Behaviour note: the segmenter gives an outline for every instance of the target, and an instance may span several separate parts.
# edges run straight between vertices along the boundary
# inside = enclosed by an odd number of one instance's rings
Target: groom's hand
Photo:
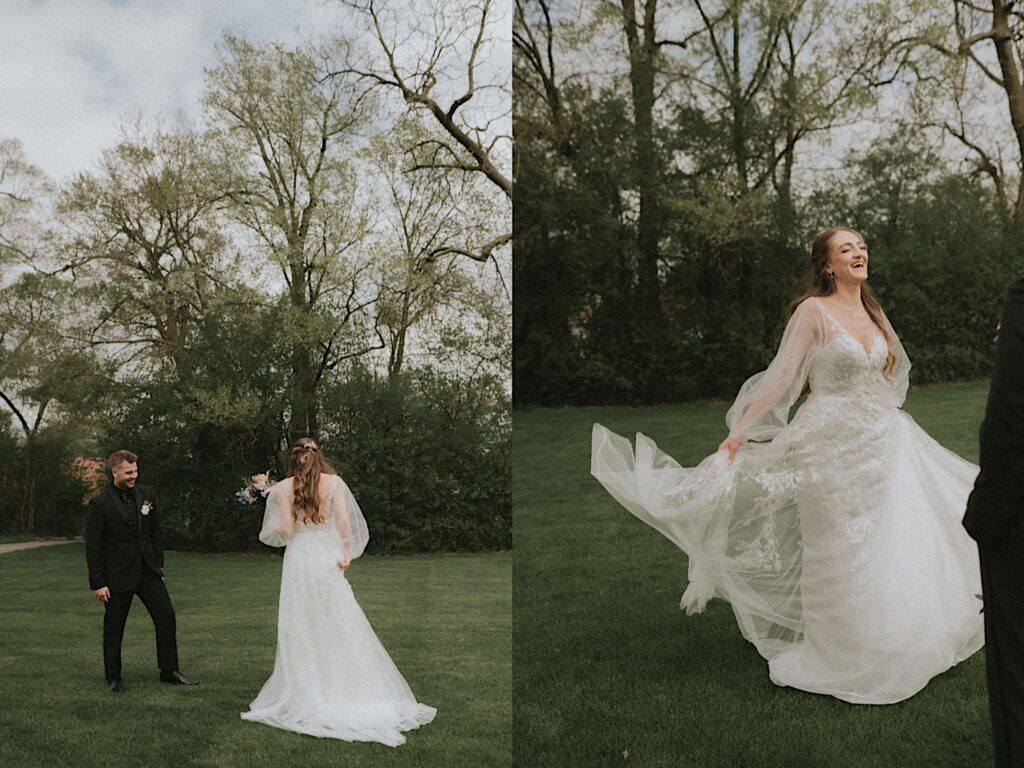
[[[95,591],[95,595],[97,600],[101,602],[106,603],[110,598],[110,593],[109,588],[105,586]]]

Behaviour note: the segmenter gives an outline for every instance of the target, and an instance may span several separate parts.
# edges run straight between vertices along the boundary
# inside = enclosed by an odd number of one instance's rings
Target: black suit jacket
[[[135,484],[134,491],[137,512],[132,511],[129,505],[122,499],[111,482],[104,489],[89,501],[86,519],[85,542],[90,586],[93,591],[105,586],[112,591],[132,590],[138,585],[144,563],[159,575],[163,575],[164,554],[160,535],[159,508],[155,491],[149,486]],[[140,513],[146,501],[151,504],[147,516]]]
[[[1004,307],[998,341],[992,381],[980,434],[980,471],[969,499],[963,525],[980,546],[991,547],[1009,546],[1024,551],[1024,277],[1010,287]]]

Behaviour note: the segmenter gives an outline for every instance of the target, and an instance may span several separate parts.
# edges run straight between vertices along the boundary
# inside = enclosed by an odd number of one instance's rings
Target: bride
[[[286,546],[281,578],[276,657],[273,672],[242,718],[305,734],[354,741],[372,741],[395,747],[405,742],[402,732],[431,722],[437,710],[417,702],[414,695],[374,633],[343,574],[353,560],[361,554],[369,538],[365,521],[347,485],[323,459],[314,440],[302,437],[291,449],[288,477],[275,485],[268,496],[260,540],[271,546]]]
[[[901,701],[921,690],[931,679],[971,655],[983,645],[978,549],[961,526],[961,518],[978,468],[936,443],[901,408],[908,385],[910,364],[897,336],[867,285],[868,254],[861,235],[848,228],[832,228],[819,235],[812,246],[810,287],[794,304],[775,360],[743,385],[726,418],[731,431],[715,453],[693,468],[684,468],[638,433],[635,456],[629,441],[594,424],[591,472],[621,504],[674,542],[689,558],[689,583],[681,602],[688,613],[700,612],[712,596],[730,602],[742,633],[767,661],[772,682],[857,703],[883,704]],[[790,422],[789,410],[804,392],[809,394]]]

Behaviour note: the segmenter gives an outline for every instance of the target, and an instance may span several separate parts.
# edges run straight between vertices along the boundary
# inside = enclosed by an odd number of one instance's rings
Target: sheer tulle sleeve
[[[265,544],[276,547],[286,546],[290,541],[294,532],[294,517],[292,512],[288,481],[284,480],[276,484],[266,498],[266,508],[262,528],[259,534],[259,540]]]
[[[333,508],[335,521],[340,535],[343,557],[345,561],[350,561],[360,556],[365,549],[369,538],[368,528],[359,506],[347,485],[341,478],[337,477],[335,490],[333,494]]]
[[[883,323],[891,341],[889,343],[889,349],[895,357],[894,365],[890,375],[886,380],[890,404],[896,407],[901,407],[904,402],[909,385],[909,375],[911,367],[911,363],[896,333],[885,314],[882,314]]]
[[[786,425],[790,408],[798,399],[806,381],[811,361],[824,336],[823,315],[815,299],[811,298],[804,301],[797,307],[787,324],[778,352],[767,369],[751,377],[742,386],[726,417],[731,437],[761,441],[771,439]]]

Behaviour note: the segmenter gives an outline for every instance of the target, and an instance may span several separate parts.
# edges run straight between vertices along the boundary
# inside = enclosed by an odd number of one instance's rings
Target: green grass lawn
[[[517,766],[624,766],[682,768],[956,768],[991,765],[992,757],[982,652],[932,681],[925,690],[905,702],[887,706],[860,706],[771,684],[765,662],[741,636],[728,604],[714,600],[702,615],[687,617],[677,606],[686,584],[686,559],[672,543],[622,509],[589,474],[590,429],[595,420],[626,436],[642,430],[684,465],[692,465],[716,449],[726,432],[724,416],[728,403],[704,403],[640,408],[590,408],[516,411],[513,437],[515,654],[514,733]],[[977,431],[984,409],[988,383],[965,383],[913,389],[905,409],[938,441],[972,461],[977,461]]]
[[[419,700],[439,709],[435,722],[407,734],[408,743],[396,748],[299,735],[239,719],[272,670],[275,652],[277,604],[281,559],[272,555],[208,555],[171,552],[167,557],[167,583],[176,609],[182,671],[203,681],[192,689],[158,683],[152,623],[140,601],[134,601],[122,650],[127,694],[113,696],[104,686],[101,644],[102,610],[88,589],[83,545],[68,544],[0,555],[0,704],[0,766],[15,768],[138,768],[326,766],[511,766],[511,554],[363,557],[347,573],[362,608]]]

